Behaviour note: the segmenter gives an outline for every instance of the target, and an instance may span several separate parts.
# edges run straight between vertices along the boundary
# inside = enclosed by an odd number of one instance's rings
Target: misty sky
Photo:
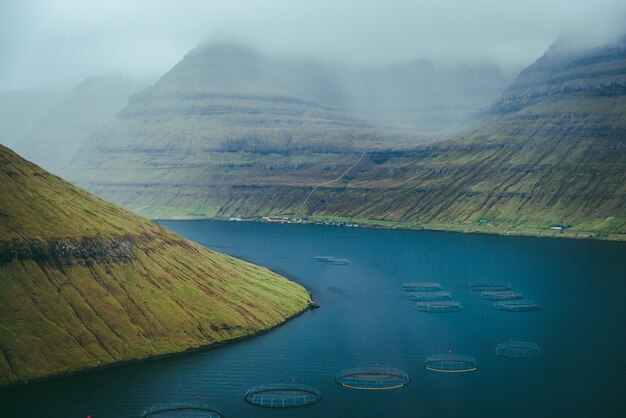
[[[571,36],[595,40],[605,38],[624,30],[626,19],[626,0],[387,0],[381,1],[363,0],[103,0],[1,0],[0,5],[0,91],[52,84],[72,84],[88,76],[117,71],[138,78],[156,78],[170,68],[203,39],[235,38],[272,53],[287,53],[355,63],[381,64],[419,58],[456,62],[490,60],[512,70],[528,65],[541,55],[554,40]]]

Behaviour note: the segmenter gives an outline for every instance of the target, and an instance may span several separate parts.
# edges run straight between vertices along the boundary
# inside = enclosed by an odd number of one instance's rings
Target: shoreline
[[[570,230],[566,229],[562,230],[538,229],[534,233],[532,229],[526,230],[506,228],[501,228],[491,225],[472,225],[422,224],[399,221],[376,220],[317,216],[303,217],[301,221],[267,221],[260,218],[255,218],[232,220],[233,219],[202,216],[173,216],[164,218],[158,217],[149,219],[155,222],[166,221],[188,221],[201,220],[223,222],[271,223],[305,225],[321,225],[330,226],[396,230],[423,231],[458,233],[469,234],[530,237],[557,239],[567,239],[612,242],[626,242],[626,233],[601,233],[593,231]]]

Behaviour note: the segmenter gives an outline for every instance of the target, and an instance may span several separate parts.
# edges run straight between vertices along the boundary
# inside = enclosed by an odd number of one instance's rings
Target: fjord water
[[[198,221],[166,221],[163,225],[205,246],[270,268],[306,286],[320,306],[265,334],[214,349],[185,354],[0,390],[0,417],[55,417],[136,418],[144,408],[162,402],[207,402],[219,406],[226,417],[464,417],[623,416],[626,379],[626,244],[620,243],[333,227]],[[286,410],[258,408],[245,403],[242,396],[251,385],[294,382],[319,387],[323,401],[311,406]],[[379,364],[406,370],[411,380],[405,388],[389,391],[354,391],[335,384],[334,374],[341,369]],[[498,311],[468,288],[469,282],[507,282],[544,307],[542,312],[519,313]],[[407,281],[436,281],[464,306],[461,312],[441,314],[417,312],[400,285]],[[427,355],[450,352],[475,355],[479,370],[469,373],[432,373],[422,366]],[[496,344],[511,340],[535,341],[542,349],[537,359],[511,360],[495,356]],[[350,259],[350,265],[331,265],[312,261],[319,254]]]

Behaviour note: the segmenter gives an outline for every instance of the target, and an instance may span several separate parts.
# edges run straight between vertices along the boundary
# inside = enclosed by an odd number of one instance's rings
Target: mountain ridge
[[[205,147],[205,154],[179,146],[196,141],[179,129],[160,133],[163,142],[154,155],[145,152],[121,159],[112,148],[106,155],[95,150],[82,155],[83,160],[66,175],[92,191],[150,217],[198,218],[259,217],[274,215],[302,216],[310,220],[340,219],[380,225],[447,230],[623,240],[625,231],[626,175],[623,164],[626,123],[626,96],[619,86],[626,69],[626,49],[613,45],[553,59],[554,49],[525,69],[478,124],[447,140],[420,143],[415,137],[380,130],[374,135],[346,137],[349,131],[341,130],[342,141],[327,140],[317,141],[305,136],[296,141],[249,142],[239,136],[221,147]],[[254,129],[244,124],[240,126],[242,136],[254,136]],[[110,133],[105,138],[127,137],[122,130]],[[176,153],[166,147],[178,146]],[[235,118],[227,110],[225,118]]]

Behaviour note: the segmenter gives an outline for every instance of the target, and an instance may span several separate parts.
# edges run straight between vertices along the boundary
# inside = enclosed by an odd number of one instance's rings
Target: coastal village
[[[293,217],[285,215],[280,215],[278,216],[266,216],[258,218],[254,218],[232,217],[228,218],[228,222],[262,222],[267,223],[290,224],[309,224],[322,225],[346,227],[359,227],[359,223],[331,221],[324,221],[312,222],[299,217]]]

